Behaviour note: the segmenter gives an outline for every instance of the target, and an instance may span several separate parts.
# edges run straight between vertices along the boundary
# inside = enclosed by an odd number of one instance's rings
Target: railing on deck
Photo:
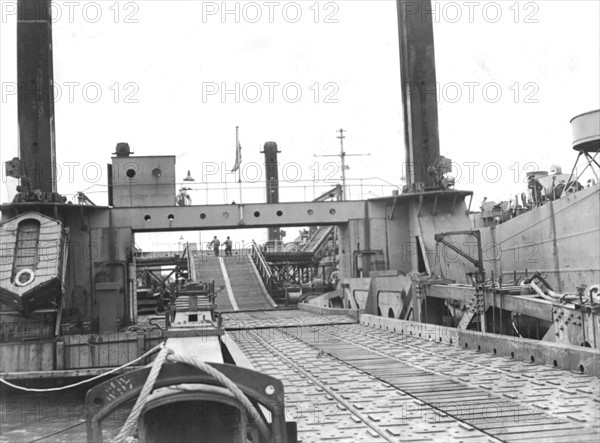
[[[176,182],[177,189],[186,188],[186,194],[191,200],[187,204],[196,205],[210,205],[238,203],[266,203],[264,181],[246,179],[242,178],[241,186],[238,182],[209,181],[196,183],[184,182]],[[346,180],[345,200],[363,200],[380,197],[393,196],[402,189],[403,183],[392,183],[378,177],[366,177]],[[290,180],[280,179],[279,183],[280,195],[286,195],[286,202],[313,201],[323,194],[331,191],[337,180],[321,180],[317,177],[310,179]],[[98,190],[89,191],[85,194],[94,194],[95,203],[102,206],[108,204],[108,193],[105,185],[96,184]],[[76,195],[73,199],[75,204],[81,204]],[[143,184],[130,184],[132,189]],[[173,198],[174,204],[176,196],[174,194]]]
[[[184,250],[183,257],[186,258],[187,262],[188,272],[188,276],[187,280],[191,282],[197,281],[196,280],[196,274],[195,269],[194,258],[192,250],[190,248],[190,244],[188,243],[187,242]]]
[[[262,252],[259,247],[254,240],[251,242],[250,255],[255,264],[257,269],[266,288],[270,295],[273,285],[273,275],[271,271],[270,267],[265,258]]]

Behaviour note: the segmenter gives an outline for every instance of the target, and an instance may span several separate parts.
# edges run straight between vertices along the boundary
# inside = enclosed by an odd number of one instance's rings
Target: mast
[[[52,35],[52,17],[51,0],[19,0],[17,7],[17,54],[19,149],[20,159],[24,165],[31,189],[38,189],[44,193],[55,193],[57,189],[53,78]]]
[[[433,166],[440,154],[439,139],[435,58],[431,0],[397,0],[401,76],[404,124],[404,134],[406,150],[406,182],[409,190],[419,190],[423,184],[425,188],[435,187],[435,176],[428,174],[428,168]]]

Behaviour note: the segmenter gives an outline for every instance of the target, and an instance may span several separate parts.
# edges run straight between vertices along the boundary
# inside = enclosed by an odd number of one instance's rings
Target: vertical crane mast
[[[44,193],[55,193],[57,189],[54,113],[52,38],[52,19],[51,0],[19,0],[17,8],[18,104],[19,139],[19,156],[24,165],[31,189],[38,189]]]
[[[406,156],[406,179],[409,190],[418,190],[422,182],[425,188],[435,187],[435,176],[428,174],[428,168],[433,166],[440,153],[439,140],[435,60],[431,0],[397,0],[400,57]]]

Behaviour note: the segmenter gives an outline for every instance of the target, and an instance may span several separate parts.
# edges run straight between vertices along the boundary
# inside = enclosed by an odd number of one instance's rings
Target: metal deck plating
[[[350,322],[348,317],[339,323],[340,316],[324,316],[298,311],[294,317],[264,311],[225,315],[224,326],[254,368],[281,379],[285,385],[287,419],[298,421],[298,434],[301,441],[556,441],[597,441],[600,435],[600,386],[596,377],[463,348],[427,338],[393,331]],[[246,321],[246,329],[242,325],[241,318]]]

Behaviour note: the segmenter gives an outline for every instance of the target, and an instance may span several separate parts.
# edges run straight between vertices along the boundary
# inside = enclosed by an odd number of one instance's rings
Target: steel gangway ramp
[[[449,336],[434,334],[423,324],[410,328],[403,321],[371,316],[349,316],[332,309],[333,315],[323,315],[305,311],[301,305],[301,310],[278,310],[224,314],[224,323],[230,342],[234,342],[245,364],[282,380],[285,387],[286,419],[297,421],[299,441],[382,442],[449,442],[454,441],[477,442],[600,442],[600,387],[598,378],[587,374],[497,355],[461,346]]]
[[[217,310],[221,312],[244,310],[258,310],[271,309],[277,306],[270,297],[260,278],[252,260],[244,250],[234,250],[231,256],[207,254],[198,254],[195,258],[195,266],[196,278],[200,281],[215,281],[215,289],[223,288],[218,293],[216,299]]]
[[[336,227],[330,226],[323,226],[318,228],[314,234],[310,238],[301,251],[306,252],[310,252],[314,254],[323,244],[327,238]]]

